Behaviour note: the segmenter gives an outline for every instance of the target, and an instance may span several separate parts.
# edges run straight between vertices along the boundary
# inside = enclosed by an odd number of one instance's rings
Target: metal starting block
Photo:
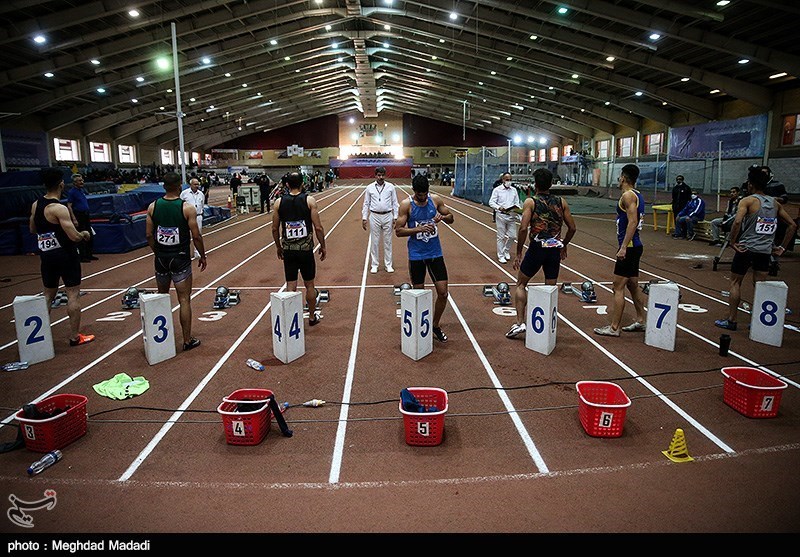
[[[512,302],[509,283],[501,282],[496,285],[483,285],[483,295],[486,297],[490,297],[494,299],[494,304],[504,306],[511,305]]]
[[[239,304],[240,300],[240,290],[229,290],[227,287],[221,286],[216,289],[215,298],[213,304],[213,309],[225,309]]]
[[[325,289],[326,290],[320,290],[315,288],[316,294],[316,305],[318,310],[320,305],[320,304],[329,302],[330,298],[329,290]],[[308,311],[308,304],[304,302],[304,311]]]
[[[408,283],[403,283],[398,286],[394,286],[393,293],[397,298],[396,300],[396,304],[399,305],[402,303],[400,298],[402,290],[408,290],[412,289],[412,285]]]
[[[154,293],[153,291],[141,290],[135,287],[130,287],[125,293],[122,298],[121,304],[123,309],[140,309],[140,294],[147,294]]]
[[[56,294],[51,304],[51,308],[55,308],[59,307],[63,305],[67,305],[68,301],[68,297],[66,292],[59,290]]]
[[[595,303],[597,300],[596,294],[593,283],[590,281],[584,281],[579,289],[573,286],[572,282],[562,282],[562,292],[577,295],[584,303]]]
[[[674,281],[659,280],[655,279],[642,284],[641,285],[641,289],[644,294],[649,295],[650,286],[654,284],[663,284],[674,283]],[[682,294],[679,289],[679,301],[680,301]]]

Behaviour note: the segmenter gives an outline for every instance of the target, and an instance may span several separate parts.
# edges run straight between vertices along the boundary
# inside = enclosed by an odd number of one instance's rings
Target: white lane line
[[[664,395],[632,369],[580,329],[558,312],[558,317],[565,323],[582,336],[605,355],[613,362],[628,373],[652,392],[655,394],[672,409],[692,424],[710,440],[726,452],[735,452],[726,444]],[[451,230],[475,250],[488,259],[492,260],[477,247],[451,226],[448,225]],[[513,277],[507,270],[500,268],[506,275],[516,282],[516,277]]]
[[[217,362],[202,380],[180,405],[178,409],[161,428],[120,477],[118,481],[127,481],[136,471],[162,440],[183,414],[185,409],[189,407],[206,386],[230,357],[236,348],[240,345],[271,307],[270,301]],[[362,196],[359,195],[326,234],[326,240],[344,219]],[[275,244],[272,242],[256,252],[229,271],[229,273]],[[343,195],[333,203],[320,211],[327,209],[343,198]],[[320,244],[316,244],[314,251],[318,250]],[[282,290],[286,287],[285,282],[281,289]],[[179,306],[173,307],[174,312]]]
[[[358,348],[365,296],[368,264],[371,245],[371,235],[370,235],[365,254],[362,272],[361,286],[353,332],[353,337],[348,362],[342,399],[339,416],[329,478],[329,483],[334,484],[338,483],[341,471],[341,467],[349,409],[349,404],[351,397],[355,366],[358,353]]]
[[[455,302],[454,298],[450,295],[449,300],[455,314],[465,331],[472,345],[492,383],[498,391],[496,391],[514,424],[528,452],[540,473],[548,473],[549,470],[535,444],[526,429],[513,404],[507,394],[503,386],[481,348]]]

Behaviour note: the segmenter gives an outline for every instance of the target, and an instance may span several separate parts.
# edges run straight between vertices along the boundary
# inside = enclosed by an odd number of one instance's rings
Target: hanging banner
[[[711,122],[671,129],[669,140],[669,155],[671,160],[716,159],[720,157],[720,142],[722,142],[721,158],[725,159],[742,158],[763,158],[766,146],[766,132],[768,121],[768,114],[763,114],[732,120]]]

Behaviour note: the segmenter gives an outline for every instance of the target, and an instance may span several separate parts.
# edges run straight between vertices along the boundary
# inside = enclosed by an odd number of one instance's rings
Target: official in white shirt
[[[195,207],[197,214],[197,219],[198,229],[202,230],[203,213],[204,209],[205,197],[204,193],[200,189],[200,183],[198,179],[192,178],[189,182],[190,187],[182,191],[179,198],[191,204]],[[200,256],[199,252],[195,249],[193,259]]]
[[[497,249],[498,261],[504,264],[511,260],[510,247],[517,238],[520,216],[515,210],[520,208],[518,189],[512,185],[512,175],[506,171],[501,177],[501,184],[493,189],[489,202],[489,206],[496,211]]]
[[[399,204],[395,190],[395,186],[391,183],[385,181],[386,169],[378,166],[375,170],[375,181],[367,185],[362,210],[362,227],[365,231],[369,222],[371,242],[371,273],[377,273],[379,265],[379,252],[380,244],[383,243],[383,250],[384,264],[386,271],[390,273],[394,272],[392,253],[392,239],[394,235],[394,224],[398,216]]]

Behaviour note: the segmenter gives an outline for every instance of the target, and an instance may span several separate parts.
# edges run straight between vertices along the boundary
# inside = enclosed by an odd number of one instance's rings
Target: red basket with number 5
[[[262,442],[269,430],[272,416],[268,401],[273,395],[272,391],[265,389],[238,389],[225,398],[216,411],[221,415],[227,443],[233,445],[256,445]]]
[[[788,385],[783,381],[756,368],[746,367],[726,367],[721,370],[724,377],[723,392],[723,399],[725,403],[745,416],[752,418],[770,418],[776,416],[779,408],[782,392]]]
[[[447,392],[439,388],[427,387],[409,387],[408,390],[427,410],[435,406],[438,411],[428,412],[411,412],[404,410],[402,400],[399,404],[400,411],[404,418],[404,427],[406,444],[416,446],[435,446],[441,444],[443,437],[445,415],[448,409],[448,397]]]
[[[631,405],[631,401],[622,388],[613,383],[598,381],[581,381],[576,384],[576,388],[579,395],[579,414],[580,422],[587,434],[596,437],[618,437],[622,435],[627,409]]]

